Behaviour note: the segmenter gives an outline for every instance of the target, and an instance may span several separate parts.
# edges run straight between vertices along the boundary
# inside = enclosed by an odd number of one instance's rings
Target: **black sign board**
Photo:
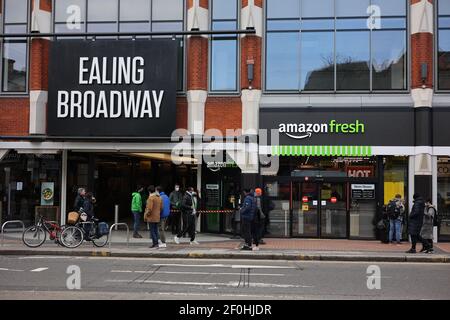
[[[400,107],[327,107],[313,108],[298,107],[294,108],[260,108],[260,129],[276,129],[279,133],[279,145],[354,145],[377,146],[414,146],[414,108]],[[267,141],[269,146],[272,141]],[[270,137],[270,130],[267,135]]]
[[[140,137],[170,137],[172,132],[176,127],[177,51],[178,42],[170,39],[156,39],[154,40],[100,40],[94,41],[86,40],[66,40],[56,41],[51,44],[49,75],[48,134],[53,136]]]
[[[351,187],[351,195],[352,199],[359,200],[368,200],[375,199],[375,185],[373,184],[352,184]]]

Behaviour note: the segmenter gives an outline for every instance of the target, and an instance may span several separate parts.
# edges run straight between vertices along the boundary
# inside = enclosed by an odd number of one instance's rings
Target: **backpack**
[[[433,226],[438,227],[440,226],[441,222],[441,220],[438,214],[436,209],[433,207],[432,207],[434,210],[433,222]],[[430,209],[429,207],[428,211]]]
[[[391,200],[388,204],[387,206],[387,210],[388,218],[391,219],[398,219],[400,215],[400,207],[397,206],[397,202],[395,200]]]

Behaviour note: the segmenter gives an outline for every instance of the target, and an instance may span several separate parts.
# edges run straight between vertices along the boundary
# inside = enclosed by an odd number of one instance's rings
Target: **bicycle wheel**
[[[99,247],[103,247],[107,244],[109,239],[109,235],[104,235],[98,238],[96,237],[92,238],[92,243],[93,241],[94,246]]]
[[[29,247],[34,248],[41,246],[45,241],[46,240],[47,232],[40,226],[35,226],[37,225],[29,227],[23,232],[22,239],[24,244]]]
[[[70,226],[63,229],[60,235],[60,243],[66,247],[69,248],[76,248],[81,245],[84,239],[84,235],[83,231],[79,228],[75,226]]]

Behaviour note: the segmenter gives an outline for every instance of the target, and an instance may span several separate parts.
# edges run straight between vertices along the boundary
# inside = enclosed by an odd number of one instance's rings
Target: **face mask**
[[[179,191],[179,187],[175,187],[175,191]]]

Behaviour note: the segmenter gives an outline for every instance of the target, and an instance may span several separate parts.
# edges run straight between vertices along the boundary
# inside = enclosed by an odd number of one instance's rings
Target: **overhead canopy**
[[[2,160],[6,155],[9,151],[9,149],[0,149],[0,161],[2,161]]]

